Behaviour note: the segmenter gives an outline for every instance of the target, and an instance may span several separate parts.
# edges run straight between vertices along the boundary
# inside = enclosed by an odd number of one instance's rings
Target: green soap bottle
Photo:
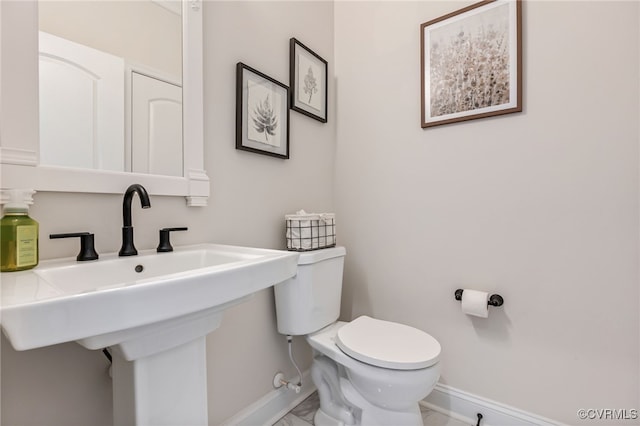
[[[28,205],[32,203],[31,195],[36,191],[30,190],[3,190],[2,199],[4,206],[4,215],[0,221],[0,250],[1,272],[8,272],[26,270],[37,266],[39,258],[38,241],[39,226],[37,222],[28,216]]]

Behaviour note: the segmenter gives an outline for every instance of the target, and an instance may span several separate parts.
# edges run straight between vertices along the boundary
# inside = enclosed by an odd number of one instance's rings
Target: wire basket
[[[336,246],[336,232],[335,215],[332,213],[324,213],[320,214],[299,212],[297,214],[291,215],[285,215],[286,227],[286,231],[287,249],[291,251],[309,251]]]

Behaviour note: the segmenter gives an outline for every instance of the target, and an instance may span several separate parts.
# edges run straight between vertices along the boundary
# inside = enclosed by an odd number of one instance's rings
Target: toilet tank
[[[343,246],[300,253],[297,275],[289,280],[274,286],[278,332],[287,335],[305,335],[321,329],[337,320],[340,312],[344,258],[346,250]]]

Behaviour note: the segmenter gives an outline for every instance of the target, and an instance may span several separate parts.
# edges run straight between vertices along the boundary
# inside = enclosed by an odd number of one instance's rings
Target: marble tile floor
[[[314,426],[313,417],[319,405],[319,400],[316,391],[307,398],[272,426]],[[467,424],[432,410],[425,407],[421,407],[423,421],[425,426],[469,426]]]

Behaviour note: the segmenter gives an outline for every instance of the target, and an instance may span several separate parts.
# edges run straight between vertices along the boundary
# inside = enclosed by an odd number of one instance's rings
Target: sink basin
[[[115,254],[102,255],[98,261],[78,262],[71,258],[43,262],[33,270],[2,274],[1,289],[1,320],[4,331],[16,350],[26,350],[75,340],[91,349],[120,343],[114,333],[132,330],[138,333],[141,327],[199,314],[243,299],[258,291],[288,279],[296,274],[298,253],[284,251],[209,244],[175,247],[174,252],[158,253],[153,250],[143,251],[137,256],[119,257]]]

